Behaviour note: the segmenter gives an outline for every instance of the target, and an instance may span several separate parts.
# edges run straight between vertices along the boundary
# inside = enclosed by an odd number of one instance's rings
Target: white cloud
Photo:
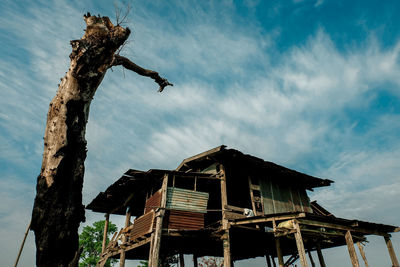
[[[344,109],[368,108],[375,94],[384,89],[399,97],[399,60],[400,42],[392,47],[383,48],[372,38],[362,47],[354,47],[344,51],[337,49],[327,33],[320,29],[307,42],[281,52],[278,63],[270,61],[269,53],[278,53],[272,38],[276,29],[265,35],[253,22],[243,23],[232,15],[232,3],[226,2],[224,12],[218,17],[221,7],[182,6],[178,11],[188,15],[173,26],[156,12],[139,6],[134,11],[133,44],[125,51],[133,60],[147,68],[154,68],[176,85],[161,94],[156,93],[157,86],[153,81],[125,71],[125,77],[119,69],[109,72],[100,87],[93,102],[87,131],[88,149],[84,190],[84,204],[88,203],[98,192],[102,191],[127,169],[174,168],[185,158],[221,144],[303,171],[312,171],[312,175],[330,178],[338,181],[333,188],[317,190],[314,196],[335,214],[369,220],[396,224],[400,217],[391,211],[398,209],[399,169],[397,162],[400,152],[398,145],[399,116],[395,114],[376,114],[365,131],[357,132],[358,120],[350,118]],[[10,9],[8,15],[0,18],[0,29],[10,29],[29,57],[11,62],[0,61],[0,87],[7,90],[0,90],[1,160],[18,165],[32,176],[0,180],[2,190],[0,212],[5,215],[1,220],[3,228],[1,235],[13,249],[18,246],[13,236],[24,231],[26,219],[29,215],[34,192],[35,175],[42,152],[42,135],[48,104],[55,91],[58,80],[68,68],[69,39],[78,39],[83,33],[82,4],[73,5],[68,2],[56,2],[53,7],[30,7],[26,15]],[[33,257],[32,239],[26,253]],[[88,213],[88,221],[98,220],[98,216]],[[172,20],[176,13],[165,14]],[[394,85],[386,87],[378,86],[387,83]],[[19,185],[11,189],[8,184]],[[3,204],[13,202],[12,207]]]

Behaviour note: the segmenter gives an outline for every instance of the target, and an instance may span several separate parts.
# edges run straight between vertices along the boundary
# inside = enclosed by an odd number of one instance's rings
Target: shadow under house
[[[306,190],[330,185],[334,181],[319,178],[298,172],[224,146],[220,146],[186,159],[174,170],[166,170],[152,169],[148,171],[129,170],[105,191],[98,194],[86,208],[90,210],[106,214],[106,229],[110,214],[126,215],[125,227],[115,234],[107,245],[104,237],[102,257],[96,266],[103,266],[108,258],[120,258],[120,266],[124,266],[126,259],[149,260],[149,267],[157,267],[171,256],[180,255],[181,266],[184,266],[183,254],[191,254],[197,267],[197,257],[208,256],[224,257],[224,267],[233,267],[234,261],[256,257],[265,256],[267,266],[287,266],[299,260],[302,267],[308,267],[307,252],[312,266],[316,266],[310,252],[317,251],[320,266],[325,266],[322,250],[328,248],[347,245],[352,266],[360,266],[354,244],[356,243],[364,262],[369,266],[362,246],[368,235],[381,235],[386,243],[393,266],[400,267],[390,239],[390,233],[399,231],[398,227],[376,223],[338,218],[319,205],[316,201],[310,202]],[[288,256],[285,263],[283,256]]]

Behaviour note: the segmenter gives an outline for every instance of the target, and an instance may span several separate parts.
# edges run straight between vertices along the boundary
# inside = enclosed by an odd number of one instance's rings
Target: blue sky
[[[122,53],[144,67],[156,70],[175,84],[160,94],[153,80],[116,68],[108,72],[92,103],[87,131],[88,150],[84,189],[84,205],[129,168],[141,169],[158,168],[174,169],[185,158],[221,144],[312,175],[336,180],[330,188],[316,190],[311,196],[337,216],[400,225],[400,141],[400,22],[400,1],[330,1],[326,0],[250,1],[133,1],[128,25],[132,30],[130,42]],[[29,221],[35,190],[36,178],[40,170],[43,145],[43,136],[48,106],[57,89],[57,84],[68,68],[71,49],[68,41],[82,37],[85,25],[81,16],[88,11],[115,19],[113,3],[106,1],[19,1],[3,0],[0,4],[0,176],[0,266],[9,266],[14,262],[24,231]],[[372,266],[390,266],[389,257],[382,238],[372,238],[365,251]],[[324,252],[329,266],[352,266],[345,247]],[[33,233],[27,241],[20,266],[31,266],[34,259]],[[265,266],[264,259],[258,259],[237,264],[241,266]],[[393,237],[394,248],[400,257],[400,236],[396,233]],[[87,212],[88,224],[103,217]],[[110,218],[116,222],[122,222],[121,218]]]

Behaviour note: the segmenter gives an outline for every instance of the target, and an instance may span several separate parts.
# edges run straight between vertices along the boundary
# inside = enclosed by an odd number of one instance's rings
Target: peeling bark
[[[56,95],[51,102],[49,108],[44,138],[44,151],[41,172],[37,179],[37,192],[33,208],[31,229],[35,232],[36,252],[36,266],[67,266],[71,264],[78,249],[78,225],[85,220],[84,209],[82,202],[82,190],[84,174],[84,162],[86,158],[86,144],[85,135],[90,105],[96,91],[108,69],[113,66],[121,65],[126,67],[127,62],[132,63],[129,69],[141,75],[153,78],[159,84],[161,92],[168,85],[172,85],[167,80],[160,77],[157,72],[144,69],[125,58],[115,54],[118,49],[127,39],[130,33],[130,29],[112,25],[108,17],[101,17],[91,16],[89,12],[84,18],[86,25],[85,35],[80,39],[71,41],[72,48],[70,68],[61,81]]]

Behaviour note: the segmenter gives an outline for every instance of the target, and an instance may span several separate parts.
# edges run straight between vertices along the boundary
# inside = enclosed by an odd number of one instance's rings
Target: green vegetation
[[[81,254],[80,259],[79,267],[86,267],[95,266],[99,259],[101,254],[102,248],[102,244],[104,229],[105,221],[98,221],[93,223],[92,226],[85,226],[82,232],[79,236],[79,246],[84,248]],[[117,231],[116,225],[109,222],[107,234],[107,245],[109,241],[109,235]],[[111,267],[117,260],[113,259],[109,259],[104,266]]]

